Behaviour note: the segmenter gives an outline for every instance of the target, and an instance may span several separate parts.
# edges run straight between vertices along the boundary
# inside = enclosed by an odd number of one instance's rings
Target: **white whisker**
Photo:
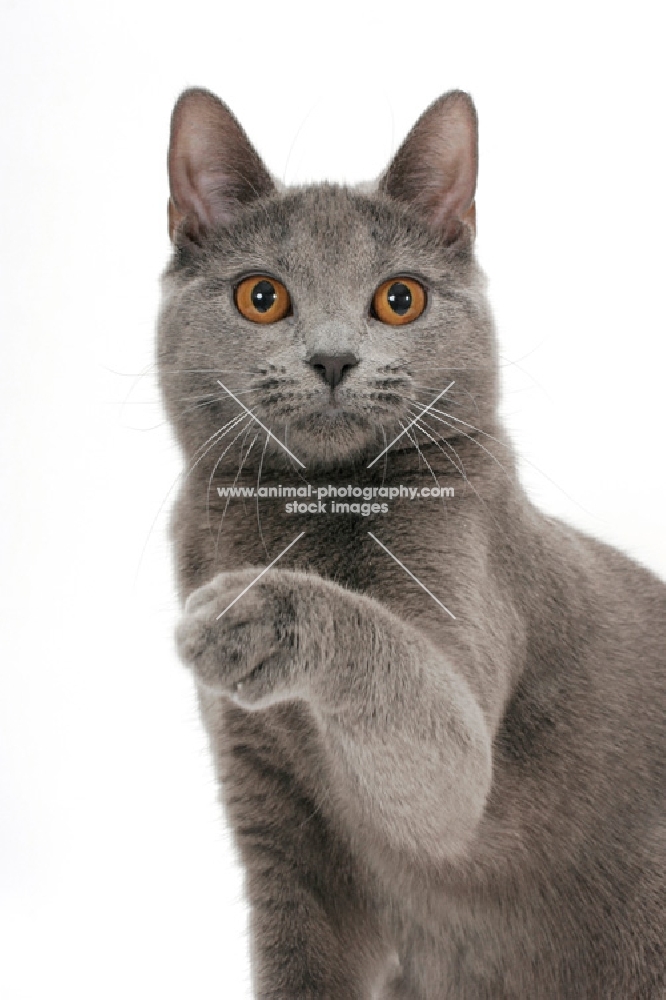
[[[444,424],[464,437],[478,446],[482,450],[495,462],[505,475],[509,481],[513,481],[511,475],[503,465],[490,450],[474,437],[468,434],[464,431],[456,428],[453,424],[437,415],[431,409],[432,418]]]
[[[411,434],[407,430],[407,437],[412,441],[417,452],[427,467],[430,473],[438,487],[440,485],[434,472],[427,459],[421,450],[418,444],[417,440],[415,436],[412,438]]]
[[[257,480],[257,485],[256,506],[258,529],[262,544],[268,558],[270,558],[263,534],[261,523],[259,497],[259,491],[264,458],[267,449],[269,438],[267,434],[265,440],[260,459]]]
[[[257,431],[243,458],[241,443],[241,453],[238,470],[231,487],[235,487],[247,459],[260,433]],[[231,499],[231,495],[227,495],[227,499],[221,516],[217,533],[216,543],[214,555],[214,562],[217,562],[222,528],[225,516]],[[246,431],[246,436],[252,426],[250,423]]]
[[[209,478],[208,484],[206,505],[207,513],[207,525],[208,529],[212,534],[212,528],[210,518],[210,495],[214,476],[222,460],[242,434],[247,435],[248,428],[252,426],[249,422],[244,427],[242,424],[247,420],[247,416],[243,415],[239,432],[231,441],[218,458],[214,465]]]

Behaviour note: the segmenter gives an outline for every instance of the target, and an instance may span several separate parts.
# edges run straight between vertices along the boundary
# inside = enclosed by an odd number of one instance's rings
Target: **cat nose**
[[[333,388],[341,382],[346,369],[350,368],[358,364],[359,358],[352,353],[348,352],[343,354],[332,354],[316,353],[309,359],[309,363],[322,377]]]

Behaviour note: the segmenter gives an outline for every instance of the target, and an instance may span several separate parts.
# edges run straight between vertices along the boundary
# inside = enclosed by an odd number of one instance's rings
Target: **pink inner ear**
[[[477,131],[475,110],[470,98],[460,92],[452,92],[435,101],[416,123],[390,164],[380,186],[396,199],[413,204],[431,228],[443,233],[447,239],[454,239],[460,230],[463,220],[468,221],[469,211],[474,201],[477,170]]]
[[[476,173],[469,159],[460,154],[454,166],[450,166],[448,175],[444,176],[438,186],[432,190],[428,206],[434,227],[446,231],[449,236],[459,229],[459,225],[474,202]]]
[[[232,220],[233,214],[231,208],[229,195],[234,189],[232,178],[220,168],[212,168],[206,169],[200,169],[196,177],[191,177],[191,206],[206,227],[228,224]]]
[[[212,227],[230,224],[243,204],[273,190],[273,183],[268,172],[240,126],[228,108],[213,95],[204,90],[195,89],[184,92],[176,105],[172,117],[168,163],[171,197],[180,217],[185,219],[184,228],[195,240]]]

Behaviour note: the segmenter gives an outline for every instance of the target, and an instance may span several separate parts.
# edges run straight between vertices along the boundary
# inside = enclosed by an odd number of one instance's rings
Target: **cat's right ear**
[[[176,244],[184,242],[200,244],[207,234],[216,228],[232,223],[243,205],[274,190],[273,180],[242,128],[227,106],[212,93],[202,88],[191,88],[181,94],[172,112],[168,162],[170,197],[168,207],[168,224],[170,239]]]
[[[448,243],[454,242],[465,228],[475,234],[475,194],[478,164],[478,128],[475,106],[467,93],[456,90],[445,94],[430,105],[413,127],[379,181],[379,190],[413,207],[429,226],[441,234]]]

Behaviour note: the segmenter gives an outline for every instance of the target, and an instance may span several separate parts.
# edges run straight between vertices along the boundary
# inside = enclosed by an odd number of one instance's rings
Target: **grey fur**
[[[445,95],[425,113],[377,185],[353,189],[327,184],[287,190],[273,183],[228,109],[205,91],[187,91],[177,106],[171,137],[173,258],[165,274],[158,351],[164,401],[188,466],[172,522],[178,582],[185,609],[177,634],[180,654],[193,670],[225,808],[247,876],[255,994],[262,1000],[560,1000],[655,1000],[666,996],[666,672],[666,587],[623,554],[534,509],[517,479],[513,451],[497,418],[498,374],[493,324],[473,246],[476,119],[467,95]],[[241,410],[217,384],[218,377],[304,462],[308,481],[424,485],[434,477],[457,493],[443,504],[416,500],[369,517],[286,514],[283,505],[246,503],[221,500],[209,484],[215,464],[236,434],[239,438],[220,461],[214,482],[256,486],[260,461],[263,482],[297,482],[297,466],[249,420],[197,450]],[[257,326],[237,314],[232,287],[247,273],[269,273],[289,287],[294,314],[273,325]],[[427,311],[412,325],[390,328],[368,315],[372,292],[383,280],[407,273],[428,287]],[[360,359],[336,389],[340,410],[329,412],[330,391],[307,360],[320,351],[353,351]],[[424,406],[453,378],[440,415],[413,429],[422,457],[406,435],[369,471],[365,466],[414,415],[409,398]],[[219,169],[200,197],[175,176],[173,164],[182,153],[181,178],[194,177],[200,138],[207,172],[219,148]],[[370,529],[456,614],[453,621],[367,536]],[[302,529],[301,541],[217,621],[221,612]],[[260,434],[243,465],[239,449]]]

